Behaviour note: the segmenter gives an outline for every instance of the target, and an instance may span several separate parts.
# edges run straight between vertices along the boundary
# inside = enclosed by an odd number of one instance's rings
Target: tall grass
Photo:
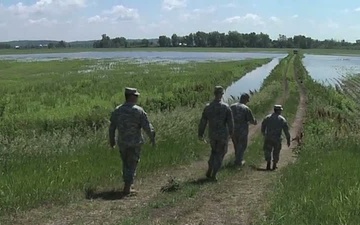
[[[296,224],[300,225],[307,224],[360,224],[360,197],[360,191],[359,184],[360,176],[358,172],[360,168],[358,161],[359,155],[359,123],[354,114],[360,107],[347,96],[341,94],[333,88],[321,86],[309,77],[299,58],[295,61],[297,69],[303,73],[304,80],[308,94],[308,103],[307,118],[305,128],[304,144],[300,148],[300,154],[296,164],[286,169],[275,191],[266,219],[262,224]]]
[[[70,61],[34,62],[0,62],[0,78],[4,88],[0,89],[3,109],[1,118],[0,181],[0,214],[35,207],[44,203],[64,203],[84,197],[84,189],[100,186],[121,186],[121,164],[118,151],[108,149],[107,134],[108,118],[113,107],[123,101],[123,87],[128,86],[135,86],[141,91],[140,104],[149,112],[149,116],[157,131],[158,145],[155,150],[145,144],[138,172],[139,176],[163,167],[195,160],[208,148],[196,140],[196,129],[204,102],[211,98],[214,84],[226,86],[243,76],[247,72],[269,61],[268,59],[233,62],[176,64],[167,65],[118,63],[74,60]],[[88,69],[97,63],[101,64],[93,71]]]

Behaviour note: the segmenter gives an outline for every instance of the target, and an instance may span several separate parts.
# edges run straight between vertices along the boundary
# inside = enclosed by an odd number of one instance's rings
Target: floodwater
[[[0,55],[0,60],[9,60],[32,61],[47,61],[52,60],[75,59],[114,59],[127,61],[132,60],[144,62],[148,61],[153,62],[180,62],[199,61],[197,62],[206,61],[213,61],[211,60],[219,61],[240,60],[247,59],[268,58],[272,58],[280,56],[284,56],[287,54],[281,53],[268,53],[258,52],[254,53],[250,52],[245,53],[233,52],[225,52],[227,53],[219,52],[172,52],[168,51],[164,52],[148,51],[120,51],[116,52],[89,52],[67,53],[55,53],[33,54],[24,54],[4,55]]]
[[[327,86],[329,85],[334,86],[339,83],[347,76],[356,74],[360,74],[360,57],[354,56],[345,56],[323,55],[311,55],[305,54],[304,56],[303,63],[309,74],[313,79]]]
[[[231,96],[235,97],[239,97],[243,93],[248,93],[251,91],[258,90],[261,86],[264,80],[279,63],[283,57],[277,57],[272,59],[268,64],[263,65],[252,71],[248,73],[243,77],[228,87],[225,91],[223,98],[224,101],[229,101],[231,98]]]

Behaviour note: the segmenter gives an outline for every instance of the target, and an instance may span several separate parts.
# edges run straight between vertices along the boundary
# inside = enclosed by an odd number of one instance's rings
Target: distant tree
[[[53,43],[49,43],[48,46],[49,49],[55,48],[55,44]]]
[[[149,47],[149,40],[147,39],[142,39],[141,44],[142,47]]]
[[[67,42],[61,41],[56,44],[56,48],[66,48],[67,44],[65,43]]]
[[[159,35],[159,39],[158,42],[160,47],[170,47],[171,43],[171,39],[168,37],[164,35],[160,36]]]
[[[175,34],[173,34],[171,38],[172,45],[173,47],[177,47],[179,44],[179,39],[177,35]]]

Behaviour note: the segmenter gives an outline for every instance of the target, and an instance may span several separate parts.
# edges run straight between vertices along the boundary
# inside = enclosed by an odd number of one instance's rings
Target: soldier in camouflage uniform
[[[123,104],[118,106],[111,114],[109,132],[110,145],[113,149],[115,146],[115,131],[118,130],[118,135],[117,142],[122,160],[123,166],[123,179],[125,184],[123,192],[126,195],[130,194],[136,171],[136,168],[140,158],[141,147],[144,142],[144,139],[140,129],[144,129],[155,147],[155,131],[148,119],[147,114],[140,106],[136,105],[140,93],[134,88],[125,88],[125,94],[126,102]]]
[[[285,118],[280,114],[283,110],[282,105],[274,105],[274,113],[270,114],[271,115],[266,116],[262,123],[261,130],[264,137],[264,148],[263,146],[265,157],[266,162],[267,160],[267,165],[266,169],[270,171],[271,165],[271,159],[273,155],[273,165],[272,169],[274,170],[277,168],[277,164],[279,160],[280,151],[282,147],[282,140],[281,136],[282,130],[285,134],[286,138],[288,147],[290,146],[290,136],[288,124]]]
[[[232,139],[235,150],[235,164],[240,166],[244,165],[245,161],[243,159],[244,153],[247,147],[248,141],[249,123],[255,125],[257,124],[257,120],[254,117],[250,108],[246,105],[250,100],[250,96],[245,93],[240,96],[240,102],[232,104],[230,108],[231,108],[234,120],[234,126],[235,126],[233,139]]]
[[[221,86],[216,86],[214,91],[215,99],[211,103],[207,104],[203,111],[201,119],[199,124],[198,135],[200,140],[204,140],[203,137],[207,123],[209,123],[209,136],[211,148],[211,155],[208,164],[209,168],[206,174],[207,178],[211,179],[216,181],[216,175],[221,167],[222,163],[224,157],[227,152],[229,137],[233,135],[233,119],[231,110],[229,106],[225,103],[221,101],[224,91]]]

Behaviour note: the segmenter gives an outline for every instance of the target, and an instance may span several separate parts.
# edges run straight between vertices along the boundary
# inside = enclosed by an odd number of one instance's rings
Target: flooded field
[[[224,61],[235,60],[267,58],[281,57],[281,56],[285,58],[286,54],[273,53],[260,53],[262,52],[254,53],[232,53],[210,52],[142,52],[132,52],[90,52],[68,53],[59,53],[37,54],[27,54],[5,55],[0,55],[0,60],[10,60],[33,61],[47,61],[52,60],[75,59],[116,59],[124,61],[136,61],[145,62],[149,61],[154,62],[185,62],[194,61],[198,62],[205,61]]]
[[[250,72],[227,88],[223,97],[224,100],[227,101],[231,99],[233,95],[233,97],[238,97],[243,93],[249,93],[250,91],[254,91],[258,90],[261,86],[263,81],[270,73],[279,63],[283,57],[277,57],[273,59],[272,60],[272,61]]]
[[[325,85],[331,85],[333,86],[338,83],[347,76],[356,74],[360,73],[360,57],[352,56],[344,56],[322,55],[311,55],[305,54],[303,61],[306,68],[310,75],[316,80],[323,83]]]

